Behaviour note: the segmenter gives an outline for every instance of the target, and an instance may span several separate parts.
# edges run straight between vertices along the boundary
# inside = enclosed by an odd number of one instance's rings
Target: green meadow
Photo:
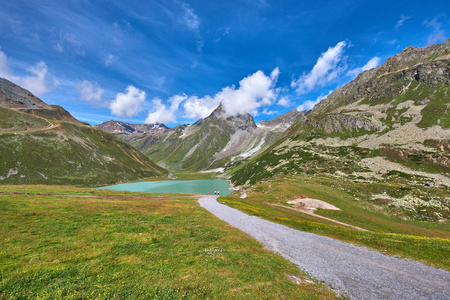
[[[308,275],[281,257],[267,250],[259,243],[244,233],[228,225],[200,207],[196,198],[188,195],[166,195],[118,192],[59,186],[0,186],[0,299],[180,299],[337,299],[336,295],[322,284],[311,280]],[[297,278],[301,280],[300,284],[294,283]]]

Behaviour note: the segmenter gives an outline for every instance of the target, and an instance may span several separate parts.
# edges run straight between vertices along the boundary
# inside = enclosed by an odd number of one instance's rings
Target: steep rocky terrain
[[[94,127],[104,130],[117,135],[120,134],[155,134],[159,132],[165,132],[170,129],[163,124],[134,124],[117,121],[111,120],[98,125],[94,125]]]
[[[395,194],[371,193],[371,199],[406,209],[420,215],[432,206],[437,212],[436,217],[449,216],[448,197],[433,197],[430,193],[422,192],[425,187],[450,191],[450,89],[450,39],[443,44],[420,48],[409,47],[377,68],[364,72],[347,85],[338,89],[314,107],[313,111],[289,128],[284,136],[263,152],[232,171],[232,180],[237,184],[251,184],[280,174],[308,176],[331,176],[341,180],[368,182],[387,182],[391,180],[403,180],[406,187]]]
[[[209,116],[191,125],[180,125],[170,130],[162,124],[149,124],[139,125],[113,121],[106,122],[96,126],[117,135],[147,155],[156,162],[168,168],[196,171],[203,170],[215,170],[226,166],[230,167],[239,163],[265,147],[280,136],[290,125],[309,112],[299,112],[295,110],[269,121],[263,121],[258,124],[255,123],[252,116],[248,114],[227,117],[221,105]]]
[[[129,145],[113,135],[90,126],[77,120],[61,107],[46,104],[29,92],[4,79],[0,79],[0,151],[0,184],[19,183],[67,184],[88,185],[109,184],[124,180],[130,180],[161,175],[167,171],[155,164],[147,157]]]

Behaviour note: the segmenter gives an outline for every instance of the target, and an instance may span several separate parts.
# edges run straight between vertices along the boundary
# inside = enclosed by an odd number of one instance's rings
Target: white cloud
[[[427,41],[427,45],[438,44],[436,43],[445,42],[446,38],[445,33],[445,31],[441,29],[442,24],[438,21],[438,17],[433,19],[430,21],[426,20],[422,23],[427,27],[433,29],[432,33],[428,36]]]
[[[380,64],[380,58],[375,56],[376,57],[371,58],[365,65],[359,68],[356,68],[348,71],[347,74],[349,76],[355,77],[362,72],[372,69],[376,67]]]
[[[76,35],[64,33],[60,33],[56,41],[55,42],[55,50],[60,53],[66,52],[67,51],[71,53],[77,55],[84,56],[86,55],[86,51],[82,49],[82,45],[81,44],[75,36]]]
[[[27,70],[34,75],[30,76],[21,77],[18,81],[19,81],[19,85],[32,92],[37,95],[42,95],[48,93],[51,89],[51,87],[47,85],[46,78],[48,71],[47,65],[43,61],[39,61],[34,67],[29,67]]]
[[[207,96],[200,98],[196,96],[190,96],[183,106],[185,111],[186,117],[195,120],[204,118],[211,114],[212,111],[221,103],[217,101],[217,99],[212,98],[209,96]]]
[[[186,3],[182,2],[181,5],[182,10],[183,8],[183,14],[181,18],[181,22],[186,28],[194,33],[196,38],[196,43],[197,53],[201,53],[204,45],[204,41],[200,33],[200,26],[201,24],[200,19],[198,16],[190,6]],[[195,60],[192,65],[195,67],[197,63]]]
[[[126,89],[126,93],[118,93],[115,99],[111,102],[110,107],[112,114],[120,117],[125,117],[130,118],[138,114],[142,109],[142,105],[146,98],[146,93],[137,88],[133,86],[128,86]]]
[[[310,92],[317,86],[323,86],[337,78],[337,76],[343,72],[347,67],[346,65],[341,62],[345,60],[343,53],[347,45],[347,41],[340,41],[335,47],[331,47],[325,52],[319,58],[311,71],[300,76],[298,80],[294,80],[290,83],[292,88],[296,88],[296,92],[299,94],[304,94]]]
[[[245,113],[252,113],[256,116],[258,108],[264,105],[271,105],[276,98],[276,93],[274,89],[279,73],[279,69],[275,68],[269,77],[265,75],[262,71],[258,71],[251,75],[243,79],[239,83],[240,85],[238,89],[233,88],[235,87],[223,89],[221,93],[216,95],[224,105],[225,110],[228,115],[235,115]]]
[[[264,108],[262,112],[262,114],[267,115],[272,115],[278,113],[278,111],[273,110],[269,110],[266,108]]]
[[[404,22],[411,18],[411,16],[406,16],[402,14],[399,21],[397,22],[395,26],[395,30],[397,30],[401,27],[403,26]]]
[[[184,25],[190,30],[196,32],[198,31],[200,26],[200,22],[199,18],[195,13],[193,9],[189,7],[189,5],[185,3],[182,3],[183,13],[183,15],[182,20]]]
[[[149,113],[145,121],[146,124],[163,123],[176,123],[176,116],[175,114],[179,107],[182,102],[189,98],[184,93],[180,95],[175,95],[168,99],[168,103],[169,105],[167,106],[163,104],[161,99],[155,97],[152,101],[154,107],[153,111]]]
[[[5,53],[1,51],[1,47],[0,49],[0,77],[7,78],[5,79],[9,79],[12,77],[12,73],[8,65],[8,59]]]
[[[59,83],[56,79],[50,80],[48,77],[48,68],[45,62],[41,61],[36,63],[34,66],[27,68],[27,71],[33,75],[29,76],[15,76],[8,66],[8,58],[4,52],[0,50],[0,77],[3,77],[28,90],[37,96],[41,96],[49,92],[53,89],[59,85]]]
[[[277,96],[277,91],[275,87],[280,71],[277,67],[271,72],[270,76],[266,76],[262,71],[258,71],[242,79],[239,83],[239,88],[232,86],[225,87],[219,92],[213,96],[207,95],[203,97],[193,96],[188,97],[184,94],[172,96],[168,101],[167,106],[158,97],[153,100],[154,109],[149,114],[145,122],[148,123],[172,123],[176,122],[176,113],[181,105],[184,110],[184,117],[195,120],[204,118],[208,116],[222,103],[226,114],[229,116],[247,113],[257,114],[260,107],[273,104]],[[264,113],[272,113],[266,109]]]
[[[303,111],[308,109],[312,109],[315,105],[332,93],[332,91],[331,91],[327,94],[321,94],[315,101],[311,100],[308,100],[304,102],[300,105],[297,108],[298,111]]]
[[[84,80],[76,86],[80,94],[80,99],[85,101],[92,102],[101,103],[103,102],[103,98],[102,98],[104,91],[97,82],[93,81]]]
[[[221,41],[221,39],[225,36],[229,34],[231,27],[221,27],[215,32],[220,36],[214,41],[217,42]]]
[[[262,71],[258,71],[242,79],[239,83],[239,89],[234,86],[224,88],[218,93],[214,97],[206,96],[202,98],[190,97],[184,105],[185,109],[189,116],[196,116],[202,118],[207,116],[222,102],[226,114],[230,116],[247,113],[257,115],[257,109],[262,106],[271,105],[276,98],[276,92],[274,88],[278,78],[279,73],[279,69],[275,68],[271,73],[270,77],[265,75]]]
[[[282,96],[277,103],[277,105],[284,107],[289,107],[291,104],[289,97],[285,96]]]

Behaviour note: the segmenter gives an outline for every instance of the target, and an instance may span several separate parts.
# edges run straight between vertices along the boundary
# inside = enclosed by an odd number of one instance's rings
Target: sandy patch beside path
[[[321,200],[310,198],[301,198],[299,199],[295,199],[291,201],[287,201],[288,204],[291,204],[297,207],[303,207],[304,209],[315,210],[318,208],[324,209],[335,210],[341,210],[333,205]]]

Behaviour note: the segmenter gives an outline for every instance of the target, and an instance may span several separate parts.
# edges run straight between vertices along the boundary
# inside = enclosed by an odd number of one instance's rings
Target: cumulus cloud
[[[8,59],[5,53],[1,51],[1,47],[0,49],[0,77],[7,78],[5,79],[9,79],[12,77],[12,73],[8,65]]]
[[[183,107],[185,111],[186,117],[194,120],[204,118],[211,114],[211,112],[221,103],[217,101],[219,100],[213,98],[209,96],[205,96],[201,98],[196,96],[192,96],[184,103]]]
[[[274,88],[280,72],[278,68],[275,68],[268,77],[260,70],[242,79],[239,83],[239,89],[234,86],[225,87],[213,97],[207,96],[200,98],[195,96],[191,97],[184,103],[184,107],[186,114],[189,118],[205,118],[222,102],[226,114],[230,116],[247,113],[257,114],[257,109],[262,106],[271,105],[275,101],[277,94]]]
[[[3,77],[28,90],[37,96],[41,96],[49,92],[60,84],[56,79],[51,80],[48,75],[48,68],[45,62],[41,61],[37,62],[35,65],[25,69],[33,75],[25,76],[18,76],[14,75],[8,65],[8,58],[4,52],[0,50],[0,77]]]
[[[137,88],[133,86],[128,86],[126,89],[126,93],[118,93],[115,98],[110,104],[111,113],[119,117],[123,117],[130,118],[137,115],[142,109],[142,105],[145,101],[146,97],[146,93]]]
[[[399,21],[397,22],[395,26],[395,30],[397,30],[401,27],[403,26],[404,22],[411,18],[411,16],[406,16],[402,14]]]
[[[291,83],[291,87],[296,89],[296,91],[299,95],[307,93],[311,91],[318,86],[323,86],[337,78],[337,76],[343,72],[347,67],[344,62],[346,57],[342,54],[347,46],[347,41],[341,41],[335,46],[330,48],[320,56],[313,68],[309,73],[305,73],[298,78],[298,80],[293,80]]]
[[[291,104],[289,97],[285,96],[283,96],[278,100],[277,105],[284,107],[289,107]]]
[[[161,99],[155,97],[152,101],[154,109],[149,113],[145,121],[146,124],[163,123],[176,123],[176,116],[175,114],[179,107],[182,102],[189,98],[184,93],[180,95],[175,95],[169,98],[167,106],[163,104]]]
[[[19,85],[27,89],[37,95],[42,95],[47,93],[52,89],[46,82],[46,77],[48,72],[48,68],[44,61],[40,61],[34,66],[27,69],[30,73],[34,74],[31,76],[27,76],[19,78]],[[58,82],[54,82],[55,85],[58,85]]]
[[[364,66],[350,70],[347,73],[348,77],[349,76],[355,77],[362,72],[369,70],[376,67],[380,64],[380,58],[375,56],[376,57],[371,58]]]
[[[425,26],[432,29],[432,33],[428,36],[427,41],[427,45],[437,44],[438,43],[445,42],[446,38],[444,29],[441,29],[442,24],[438,21],[438,17],[431,20],[432,21],[425,20],[423,23]]]
[[[308,109],[312,109],[315,105],[332,93],[332,91],[331,91],[327,94],[322,94],[315,100],[308,100],[304,102],[300,105],[297,108],[298,111],[303,111]]]
[[[102,104],[103,104],[103,95],[104,91],[97,82],[93,81],[84,80],[76,86],[80,94],[80,99],[86,101],[93,103]]]
[[[176,95],[169,98],[168,103],[164,104],[162,100],[158,98],[153,99],[153,109],[149,114],[145,122],[148,123],[176,123],[176,113],[181,106],[184,110],[184,117],[196,120],[204,118],[208,116],[222,103],[226,115],[230,116],[247,113],[257,114],[260,107],[273,104],[277,96],[277,91],[275,87],[280,72],[278,68],[275,68],[268,77],[262,71],[258,71],[242,79],[239,83],[239,87],[231,86],[225,87],[219,92],[213,96],[206,95],[202,97],[194,96],[187,96],[186,94]],[[267,109],[263,113],[268,114],[273,113]]]

